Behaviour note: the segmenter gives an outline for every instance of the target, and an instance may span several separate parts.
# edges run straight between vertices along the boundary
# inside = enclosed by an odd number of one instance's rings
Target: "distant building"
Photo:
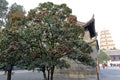
[[[104,51],[109,57],[110,55],[110,60],[106,63],[108,63],[108,66],[118,66],[116,65],[120,64],[120,50],[106,50]]]
[[[102,32],[101,30],[100,37],[100,49],[104,51],[110,58],[109,62],[108,60],[107,62],[108,66],[118,66],[116,65],[120,64],[120,50],[116,49],[115,46],[114,41],[113,43],[112,37],[109,31],[110,30],[103,30]]]
[[[100,49],[103,50],[114,50],[115,49],[115,45],[113,41],[110,33],[109,30],[103,30],[102,32],[101,30],[100,37]]]

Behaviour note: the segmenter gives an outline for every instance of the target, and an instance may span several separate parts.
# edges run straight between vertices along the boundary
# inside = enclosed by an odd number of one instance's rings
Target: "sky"
[[[119,0],[5,0],[8,1],[9,5],[10,5],[16,2],[18,4],[23,5],[26,11],[30,11],[29,10],[34,8],[38,6],[39,3],[50,2],[54,2],[52,3],[59,4],[66,3],[68,7],[72,9],[72,13],[77,16],[78,21],[85,22],[89,21],[92,17],[94,13],[95,23],[95,28],[97,33],[98,31],[98,40],[100,40],[100,31],[104,29],[105,29],[109,30],[112,36],[112,38],[114,42],[117,49],[120,49],[120,40],[119,36],[120,32],[119,28],[120,26],[119,20],[120,22],[120,7]]]

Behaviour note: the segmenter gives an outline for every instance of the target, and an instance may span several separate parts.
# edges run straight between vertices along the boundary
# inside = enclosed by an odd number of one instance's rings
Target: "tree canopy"
[[[87,44],[85,42],[83,39],[84,35],[84,28],[80,26],[77,25],[77,20],[76,16],[72,15],[72,10],[65,4],[57,5],[50,2],[45,3],[39,4],[39,6],[37,8],[30,10],[27,16],[27,21],[26,25],[27,25],[25,29],[23,30],[22,31],[24,37],[22,38],[24,39],[26,44],[29,45],[29,51],[27,55],[27,56],[31,56],[28,58],[28,62],[26,62],[30,64],[26,65],[33,68],[38,67],[43,71],[44,75],[46,69],[50,74],[51,80],[53,79],[54,68],[57,66],[62,68],[63,67],[68,67],[68,65],[64,58],[70,58],[68,59],[78,60],[79,56],[80,58],[82,54],[88,54],[92,51],[91,47]],[[49,80],[49,76],[48,74],[48,78]],[[63,62],[65,63],[62,63]]]
[[[15,3],[10,6],[7,19],[8,19],[7,23],[7,27],[18,26],[20,27],[21,26],[25,23],[25,12],[24,7]]]
[[[7,80],[11,80],[11,73],[14,66],[16,66],[21,59],[21,56],[22,58],[24,52],[23,52],[25,48],[22,44],[23,44],[21,41],[19,32],[20,30],[19,26],[23,24],[20,23],[23,23],[22,19],[24,15],[25,14],[16,13],[17,12],[17,8],[15,13],[14,10],[12,13],[10,13],[6,14],[6,25],[4,25],[5,28],[1,30],[0,37],[1,38],[0,41],[0,69],[4,70],[8,72],[7,79]],[[12,10],[13,9],[9,10],[11,12]],[[16,5],[17,7],[17,4]]]
[[[55,67],[62,68],[68,68],[69,64],[67,63],[66,59],[71,59],[77,61],[75,60],[82,62],[89,63],[89,60],[91,60],[89,56],[92,51],[92,48],[83,40],[84,34],[84,29],[81,25],[77,25],[77,18],[76,16],[72,14],[72,10],[65,4],[58,5],[50,2],[45,2],[47,3],[40,3],[39,6],[29,11],[27,16],[24,15],[24,11],[22,7],[22,6],[14,4],[13,5],[10,9],[8,19],[9,27],[6,27],[3,31],[1,35],[2,35],[2,37],[0,41],[0,63],[1,68],[7,70],[7,71],[11,71],[13,66],[18,66],[22,68],[29,69],[39,68],[43,73],[44,77],[45,80],[53,80],[53,76],[55,68]],[[46,75],[46,70],[48,73],[48,75]]]
[[[20,14],[25,14],[25,11],[23,6],[19,5],[16,3],[15,3],[11,5],[9,9],[9,14],[15,13],[19,14],[22,13]]]
[[[8,2],[5,0],[0,0],[0,28],[4,27],[6,23],[5,22],[8,9],[7,5],[8,7]]]
[[[99,58],[99,62],[102,63],[103,63],[109,60],[110,58],[104,51],[100,50],[100,54],[98,56]]]

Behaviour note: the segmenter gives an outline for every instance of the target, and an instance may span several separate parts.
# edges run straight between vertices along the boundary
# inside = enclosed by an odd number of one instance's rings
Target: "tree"
[[[6,16],[8,9],[7,5],[8,7],[8,2],[5,0],[0,0],[0,28],[4,27],[6,23],[5,24],[6,18]]]
[[[100,63],[104,63],[105,60],[105,62],[109,60],[110,58],[104,51],[100,50],[100,52],[99,57],[98,55],[99,61]]]
[[[64,68],[62,67],[67,67],[69,66],[65,60],[65,58],[74,59],[72,60],[77,60],[84,54],[88,54],[92,51],[91,47],[87,44],[85,42],[83,39],[84,34],[84,30],[83,27],[76,25],[77,21],[77,19],[73,14],[72,16],[72,11],[68,6],[67,8],[66,4],[57,5],[50,2],[45,3],[39,4],[39,6],[37,8],[30,10],[26,18],[27,20],[26,24],[24,25],[28,25],[21,31],[22,38],[24,42],[27,45],[29,45],[27,53],[21,62],[22,65],[19,66],[24,67],[31,69],[32,68],[40,68],[40,69],[43,73],[45,80],[53,80],[53,76],[55,67]],[[46,77],[46,70],[48,73],[48,77]]]
[[[21,26],[23,25],[23,21],[25,20],[24,16],[25,17],[22,11],[21,12],[18,10],[17,12],[17,4],[15,4],[16,6],[12,9],[10,11],[8,16],[7,16],[8,18],[7,23],[11,23],[9,25],[9,27],[5,27],[2,31],[0,37],[1,37],[0,42],[0,69],[4,70],[8,72],[7,76],[7,80],[11,80],[11,73],[13,69],[13,67],[18,65],[21,60],[21,57],[23,57],[26,47],[27,48],[26,44],[25,46],[23,41],[22,43],[20,32],[22,28]],[[16,8],[16,11],[13,10]],[[19,7],[21,7],[20,5]],[[17,13],[18,11],[19,13]]]
[[[77,18],[73,15],[72,14],[72,10],[64,4],[58,5],[54,4],[50,2],[46,2],[48,3],[38,4],[40,5],[36,8],[32,10],[30,10],[27,16],[24,16],[20,7],[20,10],[16,11],[19,8],[16,8],[16,3],[15,5],[9,13],[8,18],[9,27],[7,27],[2,31],[0,43],[0,68],[4,70],[8,71],[8,76],[7,80],[11,80],[11,73],[14,65],[15,66],[19,66],[23,68],[30,69],[38,68],[43,72],[44,78],[46,80],[53,80],[53,76],[55,68],[56,67],[63,68],[67,68],[70,66],[69,65],[64,58],[76,60],[83,62],[83,59],[87,59],[90,57],[86,57],[92,50],[90,46],[83,40],[84,35],[84,31],[83,27],[77,25]],[[46,71],[48,72],[48,76],[46,76]],[[84,61],[87,62],[89,61]]]
[[[11,73],[13,69],[13,67],[17,65],[23,55],[24,48],[25,49],[27,48],[25,47],[24,47],[21,41],[20,36],[17,30],[14,30],[13,28],[11,29],[4,29],[2,32],[2,38],[0,40],[0,69],[2,69],[8,72],[8,75],[7,80],[11,80]]]

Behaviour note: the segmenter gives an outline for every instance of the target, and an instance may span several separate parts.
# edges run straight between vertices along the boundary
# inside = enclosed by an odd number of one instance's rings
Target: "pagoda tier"
[[[109,30],[104,30],[100,32],[100,49],[103,50],[111,50],[115,49],[115,45],[113,41],[110,33]]]

